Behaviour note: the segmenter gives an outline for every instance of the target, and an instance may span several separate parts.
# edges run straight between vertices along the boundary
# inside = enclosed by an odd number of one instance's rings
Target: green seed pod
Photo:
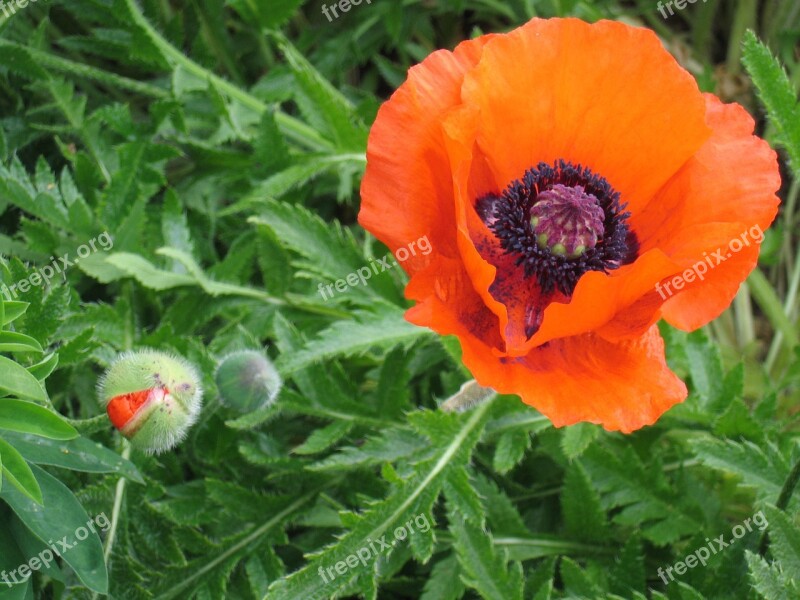
[[[180,357],[153,350],[148,349],[121,354],[101,378],[98,387],[98,394],[116,428],[137,448],[151,454],[163,453],[177,446],[186,436],[187,432],[197,419],[202,405],[202,393],[199,374],[192,365]]]
[[[282,386],[282,379],[273,365],[261,352],[248,350],[232,353],[222,360],[216,372],[215,379],[223,404],[241,412],[250,412],[269,405],[274,402]]]

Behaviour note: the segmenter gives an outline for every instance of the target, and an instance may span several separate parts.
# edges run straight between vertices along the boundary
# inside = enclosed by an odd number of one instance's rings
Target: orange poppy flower
[[[453,52],[439,50],[410,70],[407,80],[381,108],[369,137],[359,222],[394,251],[426,235],[434,251],[402,263],[410,277],[405,296],[417,302],[405,315],[410,322],[460,338],[464,362],[481,385],[518,396],[561,426],[587,420],[626,433],[652,423],[688,394],[685,385],[668,367],[656,322],[661,318],[680,329],[693,330],[713,320],[730,304],[744,278],[756,267],[761,234],[776,216],[780,183],[776,153],[753,134],[754,122],[744,109],[700,92],[692,76],[678,65],[651,31],[610,21],[588,24],[576,19],[535,19],[508,34],[483,36],[460,44]]]

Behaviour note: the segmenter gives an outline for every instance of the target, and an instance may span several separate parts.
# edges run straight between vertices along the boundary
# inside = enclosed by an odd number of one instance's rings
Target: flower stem
[[[124,494],[127,482],[127,478],[123,475],[118,481],[116,486],[114,502],[112,512],[111,523],[106,540],[104,552],[104,560],[107,566],[115,542],[116,534],[119,524]],[[123,440],[124,448],[123,446],[122,459],[129,460],[131,453],[131,445],[127,440]],[[97,592],[92,595],[93,600],[97,599]]]
[[[83,435],[89,435],[105,429],[109,427],[109,421],[108,416],[104,413],[91,418],[77,420],[67,419],[67,420],[77,431]]]
[[[786,315],[775,291],[763,273],[756,267],[747,280],[747,284],[753,296],[764,312],[776,332],[781,332],[785,343],[790,349],[797,345],[800,341],[794,326]]]

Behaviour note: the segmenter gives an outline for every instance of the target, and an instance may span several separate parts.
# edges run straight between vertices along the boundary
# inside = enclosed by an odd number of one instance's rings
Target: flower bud
[[[218,367],[215,377],[216,382],[222,401],[225,405],[241,412],[250,412],[269,405],[275,400],[282,386],[282,379],[273,365],[261,352],[249,350],[234,353],[224,358]]]
[[[105,373],[98,386],[99,399],[105,404],[109,417],[116,428],[137,448],[151,454],[158,454],[172,449],[184,439],[188,430],[196,421],[201,408],[202,394],[199,375],[192,365],[180,357],[153,350],[146,349],[122,354]]]

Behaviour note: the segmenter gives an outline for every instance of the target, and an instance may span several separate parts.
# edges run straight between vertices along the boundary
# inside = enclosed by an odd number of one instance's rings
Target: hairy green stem
[[[77,420],[67,419],[67,420],[71,426],[75,428],[81,435],[88,435],[107,429],[109,425],[109,421],[106,414],[101,414],[91,418]]]
[[[127,483],[127,478],[123,476],[118,481],[116,487],[110,527],[106,539],[104,551],[104,559],[107,566],[115,540],[119,524],[125,490]],[[131,453],[131,445],[127,440],[123,440],[124,448],[122,454],[122,459],[129,460]],[[94,600],[99,596],[95,592],[92,597]]]

